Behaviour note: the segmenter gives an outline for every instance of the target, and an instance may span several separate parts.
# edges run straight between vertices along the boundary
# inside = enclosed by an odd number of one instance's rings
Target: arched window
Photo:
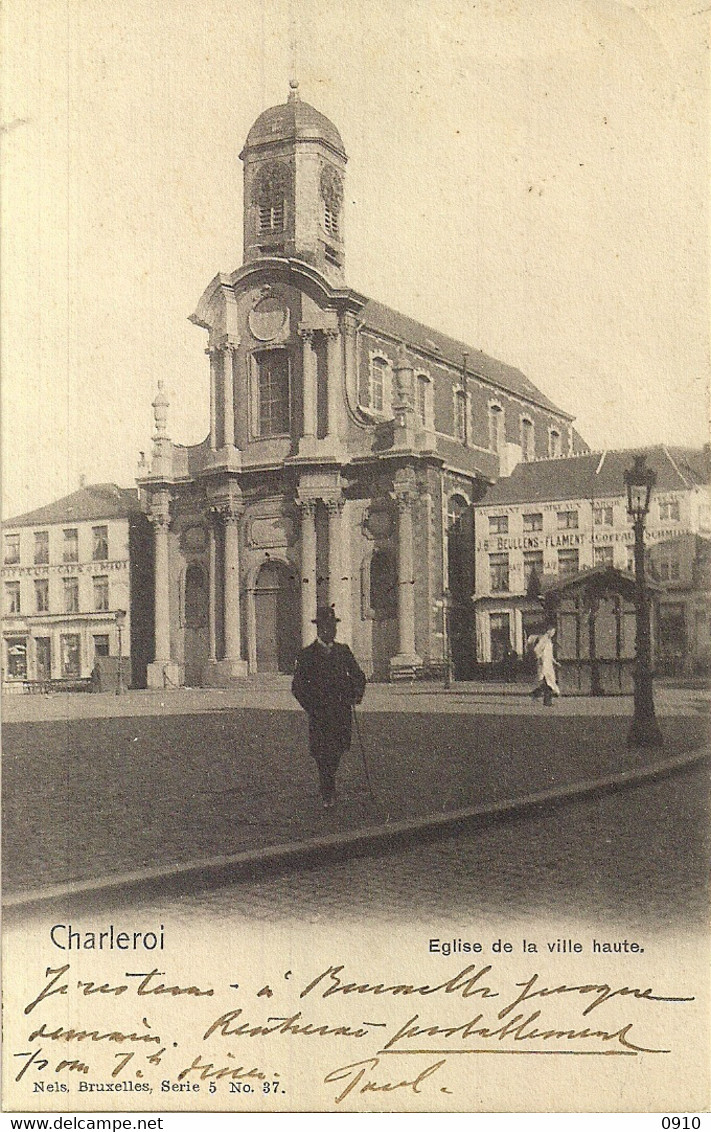
[[[388,363],[386,359],[375,355],[371,358],[370,371],[370,408],[377,412],[384,413],[386,401],[386,392],[388,385]]]
[[[425,429],[430,427],[432,414],[431,409],[431,383],[429,377],[425,374],[418,374],[416,381],[416,409],[418,422],[421,428]]]
[[[562,454],[562,439],[560,431],[554,427],[549,430],[549,454],[550,458],[560,458]]]
[[[204,570],[198,563],[190,563],[187,568],[185,576],[184,605],[184,622],[186,627],[196,629],[205,627],[207,619],[207,588]]]
[[[520,427],[522,459],[523,462],[529,462],[533,460],[535,456],[535,449],[534,426],[533,422],[530,418],[522,417]]]
[[[289,359],[286,350],[266,350],[255,354],[254,359],[255,366],[253,394],[253,435],[260,437],[284,436],[290,432],[290,398]]]
[[[393,556],[386,551],[376,550],[371,557],[370,568],[369,603],[371,614],[374,619],[384,620],[394,618],[397,614],[397,575]]]
[[[504,440],[504,432],[505,416],[502,408],[499,404],[493,403],[489,405],[488,419],[489,429],[489,448],[494,452],[498,453],[502,451]]]
[[[467,399],[465,391],[458,391],[455,395],[455,437],[462,443],[466,443],[467,439]]]

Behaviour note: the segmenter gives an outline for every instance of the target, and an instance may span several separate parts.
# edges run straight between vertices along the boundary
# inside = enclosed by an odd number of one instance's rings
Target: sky
[[[286,101],[289,78],[298,77],[301,95],[338,125],[349,157],[345,202],[347,281],[354,288],[524,371],[554,402],[575,415],[578,431],[594,449],[658,443],[701,445],[709,439],[709,8],[699,0],[636,3],[607,0],[349,0],[7,0],[3,10],[2,137],[2,356],[3,514],[13,516],[78,488],[79,480],[133,484],[139,451],[151,452],[152,402],[160,379],[170,399],[169,433],[180,444],[200,442],[209,428],[209,375],[205,333],[187,320],[212,277],[242,265],[242,169],[238,156],[252,122],[265,107]]]

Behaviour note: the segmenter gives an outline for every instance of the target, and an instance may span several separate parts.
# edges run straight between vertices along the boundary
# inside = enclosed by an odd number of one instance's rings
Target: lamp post
[[[636,610],[636,659],[634,679],[634,714],[627,741],[629,746],[659,746],[663,742],[661,732],[655,718],[651,664],[651,643],[649,597],[645,581],[644,540],[645,519],[648,514],[652,490],[656,482],[656,472],[646,466],[645,457],[642,453],[634,458],[634,467],[625,471],[624,478],[627,494],[627,510],[634,523],[635,542],[634,547],[636,590],[635,600]]]
[[[126,616],[126,611],[118,609],[115,613],[115,618],[118,634],[118,666],[116,695],[120,695],[124,692],[123,683],[122,660],[122,631]]]

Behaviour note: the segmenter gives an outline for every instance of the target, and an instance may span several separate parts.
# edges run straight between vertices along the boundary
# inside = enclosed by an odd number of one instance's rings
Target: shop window
[[[34,564],[47,564],[49,561],[49,531],[34,532]]]
[[[95,611],[100,612],[107,612],[109,609],[109,581],[108,576],[96,576],[93,580],[94,604]]]
[[[489,534],[507,534],[509,529],[508,514],[502,515],[490,515],[488,518]]]
[[[523,523],[523,529],[524,533],[534,532],[543,530],[543,513],[524,513],[522,517]]]
[[[77,578],[63,578],[64,594],[64,613],[74,613],[79,612],[79,584]]]
[[[613,546],[595,546],[593,549],[593,565],[596,567],[613,568]]]
[[[489,554],[490,587],[491,593],[504,592],[508,592],[509,588],[509,558],[508,553]]]
[[[4,564],[9,565],[18,564],[20,561],[20,534],[6,534],[4,544]]]
[[[510,624],[510,613],[490,613],[490,627],[491,659],[492,663],[500,663],[509,657],[511,649]]]
[[[97,634],[93,636],[94,654],[95,658],[109,656],[109,634]]]
[[[80,644],[80,634],[62,634],[60,638],[61,673],[63,678],[79,678],[81,671]]]
[[[534,425],[532,420],[522,416],[520,426],[520,433],[522,460],[524,462],[529,462],[535,459],[535,442]]]
[[[260,437],[270,437],[288,435],[290,427],[290,396],[289,359],[285,350],[269,350],[256,355],[256,389],[255,434]]]
[[[35,597],[35,608],[37,613],[43,613],[48,611],[49,607],[49,586],[48,579],[35,579],[34,583]]]
[[[109,556],[108,549],[108,530],[107,526],[96,526],[92,528],[92,542],[93,546],[92,553],[92,557],[94,561],[102,561],[107,560]]]
[[[578,529],[578,512],[575,510],[570,510],[568,511],[559,511],[557,514],[557,525],[559,530],[566,529]]]
[[[559,578],[566,578],[571,577],[578,573],[579,569],[579,553],[577,549],[566,549],[558,549],[558,572]]]
[[[10,581],[5,583],[5,610],[7,614],[19,614],[21,611],[20,581]]]
[[[78,562],[78,529],[65,529],[63,533],[63,562]]]
[[[27,637],[8,637],[5,642],[6,658],[6,672],[8,679],[23,680],[27,678]]]
[[[593,507],[593,517],[595,526],[613,526],[613,505],[608,505],[606,506]]]

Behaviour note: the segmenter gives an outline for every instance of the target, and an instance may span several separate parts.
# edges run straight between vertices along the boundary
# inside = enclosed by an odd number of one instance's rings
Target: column
[[[315,634],[315,627],[313,623],[316,613],[316,528],[315,519],[317,502],[313,499],[306,499],[300,503],[301,511],[301,582],[302,642],[304,647],[313,641]]]
[[[240,510],[230,504],[223,512],[224,530],[224,615],[225,661],[241,661],[240,589],[239,550],[239,524]]]
[[[168,535],[169,525],[169,517],[167,513],[160,512],[150,515],[154,530],[154,600],[155,622],[155,663],[170,662],[170,619],[169,598],[170,592]]]
[[[327,346],[327,436],[331,441],[338,440],[340,432],[340,413],[343,395],[343,367],[341,339],[340,331],[336,329],[326,329],[324,333]]]
[[[154,529],[154,589],[155,645],[154,661],[148,665],[147,678],[148,686],[160,688],[180,686],[183,678],[183,667],[171,660],[170,605],[170,591],[171,587],[169,549],[169,501],[166,493],[156,498],[149,517]]]
[[[233,345],[229,343],[224,345],[222,349],[224,384],[224,446],[234,447],[235,442],[234,419],[234,396]]]
[[[391,659],[391,664],[396,667],[416,665],[422,663],[415,650],[415,602],[414,579],[413,530],[412,508],[414,495],[408,491],[397,492],[398,519],[398,611],[399,655]]]
[[[217,578],[216,573],[217,558],[216,535],[214,520],[214,516],[211,516],[208,538],[209,603],[208,616],[209,642],[209,661],[214,662],[216,658],[216,616],[217,612],[216,593]]]
[[[216,433],[217,407],[217,377],[216,373],[217,361],[217,351],[213,348],[209,348],[204,352],[208,355],[210,364],[210,447],[212,451],[216,451],[217,441]]]
[[[303,437],[308,440],[315,440],[317,431],[317,358],[313,346],[313,340],[314,330],[307,328],[303,328],[298,331],[303,342],[302,359],[303,385]]]
[[[342,618],[343,614],[342,583],[342,555],[341,516],[343,504],[342,500],[331,499],[326,502],[328,514],[328,571],[329,581],[328,585],[329,603],[334,606],[337,617]]]

